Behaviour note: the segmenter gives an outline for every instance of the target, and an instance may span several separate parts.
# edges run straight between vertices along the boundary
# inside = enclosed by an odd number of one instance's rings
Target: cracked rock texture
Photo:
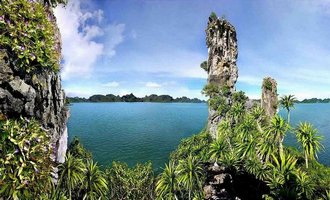
[[[264,110],[266,115],[270,118],[272,118],[278,111],[278,101],[277,88],[277,84],[275,80],[269,77],[267,77],[263,79],[262,88],[262,92],[261,105]]]
[[[235,92],[235,84],[237,80],[238,76],[238,69],[236,65],[237,58],[238,54],[237,45],[236,31],[233,25],[224,19],[215,19],[209,18],[208,25],[206,31],[206,42],[208,49],[207,74],[208,72],[208,83],[217,84],[220,88],[224,87],[228,87],[232,93]],[[209,108],[208,126],[210,131],[211,136],[214,138],[216,137],[217,126],[222,117],[216,111],[211,108]],[[226,99],[227,104],[231,105],[231,94]]]
[[[43,70],[32,74],[28,74],[15,66],[15,60],[12,60],[7,50],[0,49],[0,116],[7,118],[16,118],[20,117],[33,118],[37,119],[48,132],[51,137],[51,143],[55,148],[54,154],[52,157],[58,161],[63,162],[66,149],[66,143],[67,139],[66,126],[68,115],[68,111],[65,105],[65,94],[61,86],[61,80],[59,74],[51,71],[47,71]]]

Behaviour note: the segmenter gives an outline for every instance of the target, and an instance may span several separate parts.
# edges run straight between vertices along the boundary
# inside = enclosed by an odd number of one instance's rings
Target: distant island
[[[160,95],[152,94],[148,96],[146,94],[146,96],[142,98],[136,97],[133,93],[121,96],[112,94],[103,95],[99,94],[93,95],[88,98],[76,97],[67,97],[67,102],[70,103],[91,102],[154,102],[175,103],[205,103],[206,101],[195,98],[191,99],[185,96],[177,98],[173,98],[172,96],[168,95]]]
[[[321,99],[315,98],[311,98],[309,99],[305,99],[301,101],[297,101],[297,103],[330,103],[330,98]]]

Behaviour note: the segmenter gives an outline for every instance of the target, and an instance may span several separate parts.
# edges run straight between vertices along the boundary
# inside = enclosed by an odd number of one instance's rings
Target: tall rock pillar
[[[262,91],[261,106],[264,110],[266,115],[270,118],[271,118],[277,113],[278,107],[277,87],[277,84],[275,80],[269,77],[267,77],[263,79],[262,87]]]
[[[230,93],[226,98],[226,103],[230,105],[231,103],[231,95],[235,90],[235,84],[237,80],[238,76],[238,69],[236,65],[237,56],[238,56],[237,44],[236,31],[233,25],[224,19],[220,19],[216,17],[210,17],[208,23],[206,31],[206,42],[208,49],[208,58],[207,65],[206,69],[208,74],[208,84],[215,84],[221,88],[225,87],[229,89]],[[215,139],[217,132],[217,128],[218,124],[221,120],[222,116],[215,110],[210,107],[209,106],[208,126],[211,136]]]

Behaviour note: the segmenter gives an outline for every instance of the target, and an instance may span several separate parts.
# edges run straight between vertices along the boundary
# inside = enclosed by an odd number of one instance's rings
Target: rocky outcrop
[[[205,196],[204,199],[207,200],[233,200],[248,199],[259,200],[263,199],[263,195],[269,193],[269,189],[266,183],[256,179],[254,175],[249,174],[245,172],[238,172],[233,168],[229,169],[217,163],[205,163],[206,178],[205,183],[203,188]]]
[[[7,50],[0,50],[0,116],[7,118],[16,118],[20,117],[33,118],[37,119],[48,132],[51,137],[51,143],[54,148],[53,159],[59,162],[63,162],[67,144],[66,141],[67,139],[66,126],[68,115],[68,110],[65,104],[65,95],[62,89],[60,75],[54,72],[46,70],[37,71],[33,73],[26,73],[15,65],[15,60],[8,54]]]
[[[277,88],[277,84],[275,80],[269,77],[267,77],[263,79],[262,88],[262,92],[261,105],[264,110],[266,115],[270,118],[274,116],[278,111],[278,101]]]
[[[233,178],[232,176],[225,167],[220,166],[216,163],[212,164],[211,163],[206,166],[207,174],[206,183],[203,188],[206,200],[217,200],[222,199],[231,200],[240,199],[237,197],[235,197],[233,189]]]
[[[236,65],[237,55],[238,57],[237,44],[236,31],[233,25],[224,19],[214,18],[210,17],[208,23],[206,31],[206,42],[208,49],[208,58],[207,65],[206,69],[208,74],[208,83],[215,84],[221,88],[226,86],[232,94],[235,90],[235,84],[237,80],[238,76],[238,69]],[[211,136],[215,138],[216,136],[217,126],[222,117],[218,114],[216,110],[209,108],[208,126]],[[226,98],[226,103],[231,104],[230,93]]]

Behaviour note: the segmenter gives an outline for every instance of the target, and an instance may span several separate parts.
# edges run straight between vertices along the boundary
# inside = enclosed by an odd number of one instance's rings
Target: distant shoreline
[[[188,103],[193,104],[204,104],[208,103],[206,101],[204,102],[93,102],[87,101],[89,102],[69,102],[70,104],[81,103],[161,103],[159,104],[166,103],[173,103],[171,104],[181,103],[179,104],[183,103],[190,104]]]
[[[206,101],[195,98],[192,99],[184,96],[182,97],[174,98],[169,95],[158,95],[154,94],[140,98],[131,93],[131,94],[124,95],[122,96],[110,94],[104,95],[96,94],[98,95],[93,95],[88,98],[78,97],[67,97],[66,99],[67,103],[86,103],[117,102],[141,102],[162,103],[206,103]]]

